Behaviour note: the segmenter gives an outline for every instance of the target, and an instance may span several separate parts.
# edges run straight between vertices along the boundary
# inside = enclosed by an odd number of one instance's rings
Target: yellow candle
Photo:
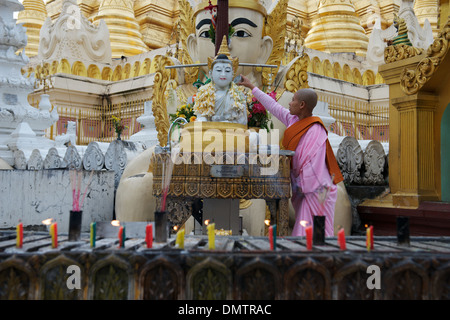
[[[209,249],[215,249],[215,223],[209,223],[207,227],[208,235],[208,239]]]
[[[180,249],[184,249],[184,245],[185,231],[183,228],[182,230],[181,230],[177,232],[176,243]]]
[[[52,241],[52,248],[57,248],[58,246],[58,235],[57,228],[57,224],[56,222],[52,224],[51,223],[50,229],[50,233]]]
[[[92,222],[90,225],[90,243],[91,247],[95,247],[96,235],[96,222]]]

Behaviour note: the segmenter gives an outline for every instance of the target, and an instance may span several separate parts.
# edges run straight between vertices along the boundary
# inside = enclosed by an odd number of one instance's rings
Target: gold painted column
[[[393,194],[393,205],[412,207],[418,207],[421,201],[439,200],[435,184],[436,175],[435,170],[434,147],[435,143],[434,138],[434,118],[438,100],[436,96],[420,92],[414,95],[396,98],[391,100],[392,104],[398,111],[398,137],[399,141],[398,156],[398,191]]]
[[[430,93],[420,92],[410,95],[405,94],[400,85],[401,74],[405,69],[415,67],[425,54],[413,53],[415,48],[409,47],[411,52],[405,54],[401,49],[391,50],[391,52],[402,52],[403,54],[386,58],[387,64],[380,66],[379,71],[389,86],[390,108],[389,151],[389,182],[394,206],[411,207],[418,207],[421,202],[427,200],[439,200],[436,182],[434,147],[435,143],[434,126],[435,112],[439,98]]]

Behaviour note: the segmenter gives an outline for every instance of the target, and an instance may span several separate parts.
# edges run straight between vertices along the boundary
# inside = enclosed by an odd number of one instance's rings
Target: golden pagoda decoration
[[[98,24],[101,19],[103,19],[108,27],[110,35],[110,40],[113,58],[120,58],[123,56],[131,56],[146,52],[149,50],[143,41],[142,35],[139,29],[139,25],[135,17],[133,5],[134,5],[134,1],[130,0],[103,0],[99,7],[98,13],[93,19],[95,24]]]
[[[420,24],[423,25],[425,22],[425,20],[428,20],[431,26],[434,38],[438,36],[439,31],[445,24],[447,20],[448,12],[446,16],[442,10],[448,9],[448,1],[430,0],[418,0],[414,2],[414,11],[417,18]]]
[[[408,36],[408,31],[407,26],[405,20],[401,18],[396,15],[394,19],[394,24],[397,28],[398,34],[393,40],[393,45],[406,44],[404,45],[412,46],[412,44],[409,39]]]
[[[47,17],[47,12],[46,7],[43,0],[24,0],[23,2],[24,10],[19,12],[18,15],[17,23],[23,23],[23,26],[26,27],[27,41],[27,45],[25,48],[25,54],[30,57],[38,54],[40,30],[45,21]]]
[[[313,20],[312,25],[305,40],[305,46],[317,50],[331,53],[340,52],[351,52],[363,56],[367,53],[368,39],[356,13],[354,4],[352,0],[330,1],[332,0],[319,0],[318,18]]]

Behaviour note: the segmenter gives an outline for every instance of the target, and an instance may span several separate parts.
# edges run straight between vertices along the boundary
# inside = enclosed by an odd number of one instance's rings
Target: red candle
[[[341,250],[346,250],[346,243],[344,230],[345,229],[341,228],[338,233],[338,240],[340,247]]]
[[[375,249],[374,248],[374,232],[373,228],[374,230],[373,226],[370,226],[370,240],[371,250]]]
[[[122,225],[119,229],[118,237],[119,239],[119,248],[123,248],[124,246],[124,228]]]
[[[306,236],[306,240],[307,248],[308,250],[312,250],[312,236],[313,230],[312,226],[307,226],[309,227],[305,227]]]
[[[22,248],[23,244],[23,223],[20,222],[17,226],[16,231],[16,244],[17,248]]]
[[[147,248],[152,248],[153,237],[152,224],[148,224],[146,227],[146,238]]]
[[[273,231],[273,227],[271,226],[269,226],[268,231],[269,235],[270,249],[273,250],[274,250],[274,241],[272,240],[274,240],[273,236],[274,238]]]
[[[57,248],[58,246],[58,237],[57,224],[55,221],[50,227],[50,232],[52,240],[52,248]]]

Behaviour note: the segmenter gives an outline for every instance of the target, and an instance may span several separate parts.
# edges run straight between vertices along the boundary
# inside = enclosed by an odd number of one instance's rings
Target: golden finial
[[[227,56],[227,57],[231,59],[231,55],[228,46],[228,44],[226,35],[224,35],[218,52],[217,55],[223,54]]]

